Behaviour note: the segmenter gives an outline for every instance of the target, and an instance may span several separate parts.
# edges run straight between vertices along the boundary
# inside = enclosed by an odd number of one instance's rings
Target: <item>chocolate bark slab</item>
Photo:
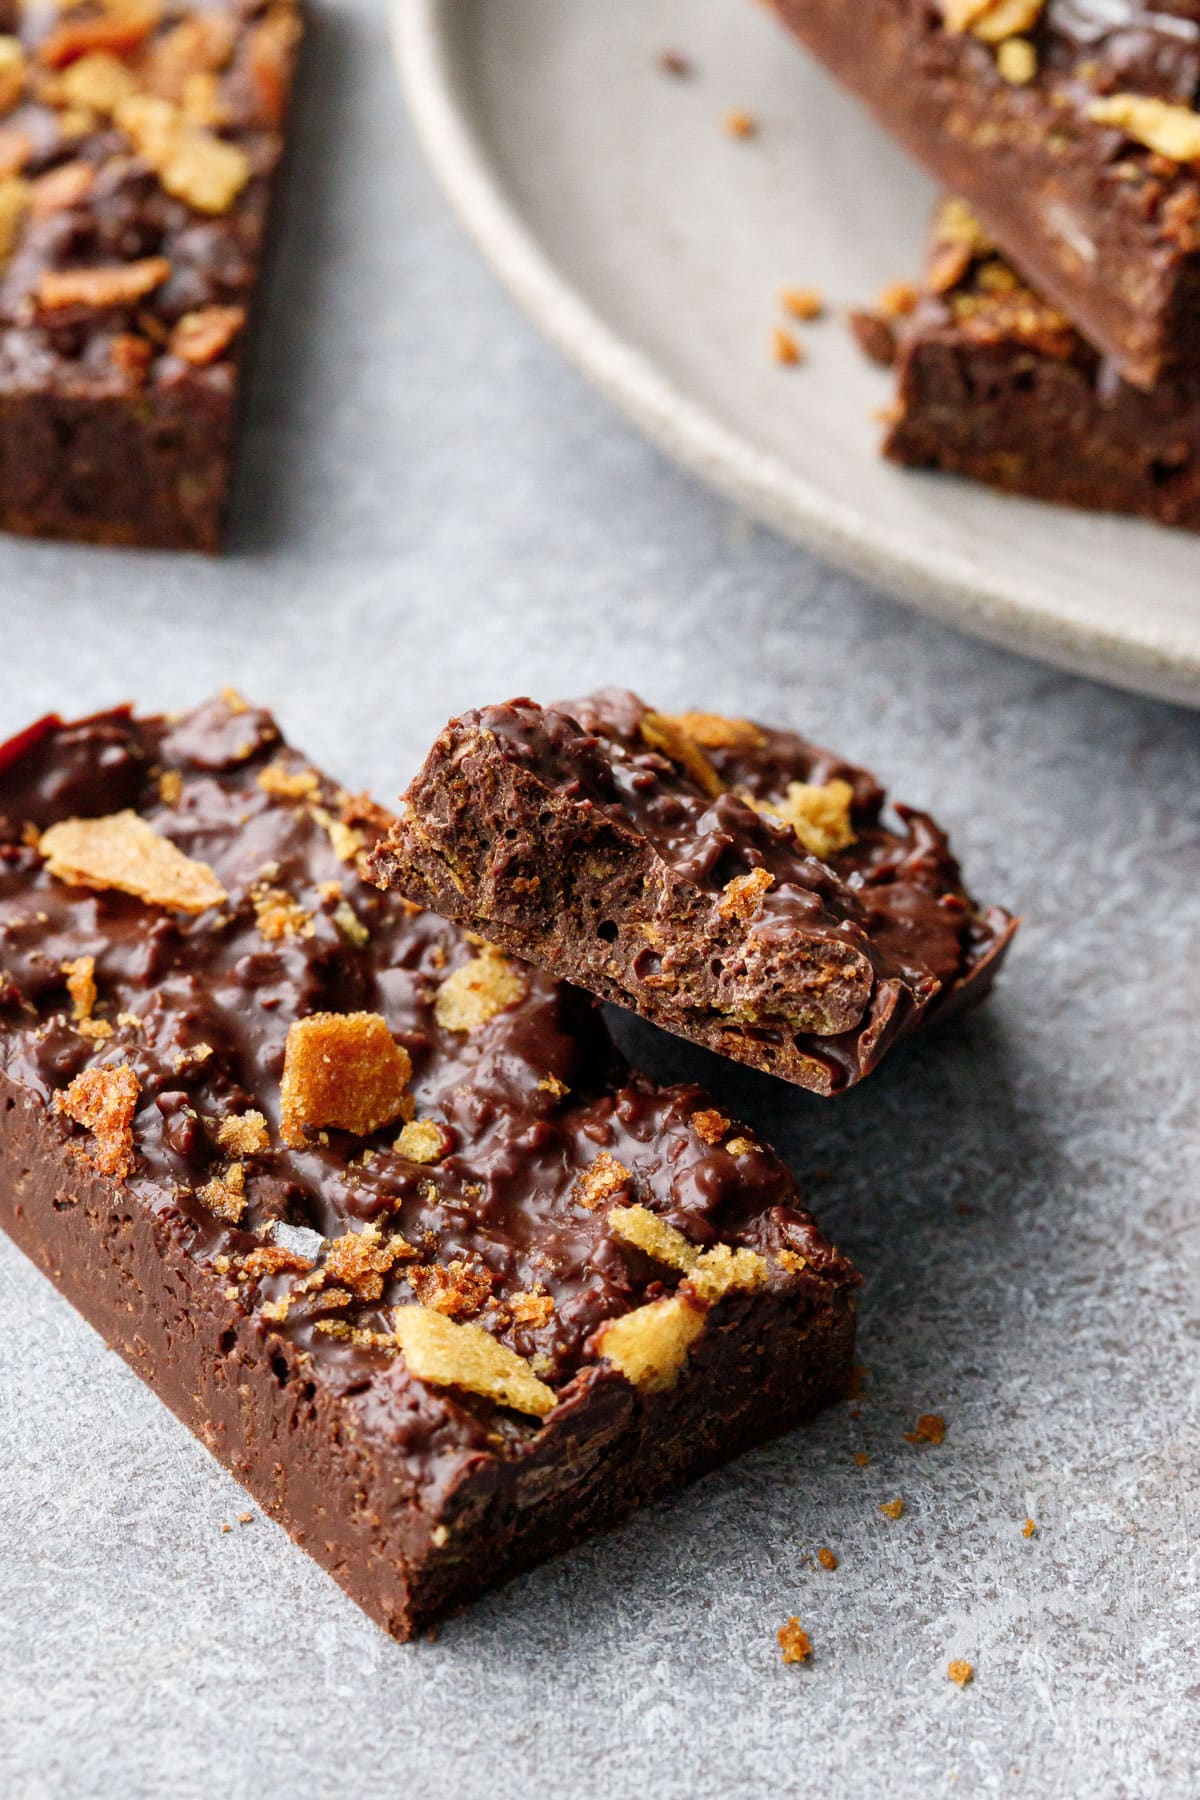
[[[0,1221],[30,1256],[259,1501],[384,1628],[398,1637],[748,1445],[781,1431],[842,1391],[851,1365],[857,1276],[820,1234],[784,1165],[694,1086],[659,1088],[623,1065],[591,1000],[361,880],[357,864],[386,817],[338,789],[282,744],[272,719],[231,695],[173,721],[112,712],[73,724],[47,719],[0,750]]]
[[[686,1038],[826,1095],[867,1076],[894,1040],[988,990],[1016,926],[1007,911],[974,905],[940,829],[925,815],[900,806],[886,819],[883,792],[872,776],[788,732],[702,713],[665,717],[628,692],[612,690],[547,709],[525,699],[466,713],[448,725],[406,794],[400,817],[369,859],[373,878],[539,965]]]
[[[771,0],[781,18],[949,192],[963,196],[1023,276],[1138,385],[1149,388],[1168,372],[1200,372],[1200,119],[1194,111],[1200,77],[1200,4],[1193,0],[867,0]]]
[[[885,454],[898,463],[959,473],[1008,491],[1084,508],[1135,514],[1169,525],[1200,530],[1200,378],[1165,379],[1149,393],[1132,386],[1077,333],[1065,316],[1029,288],[993,248],[962,202],[946,202],[937,215],[921,302],[899,341],[897,409],[885,443]]]
[[[23,6],[0,0],[0,529],[105,543],[214,551],[218,549],[230,480],[249,320],[263,256],[267,214],[300,32],[295,0],[215,0],[199,7],[152,0],[86,0],[79,6]]]

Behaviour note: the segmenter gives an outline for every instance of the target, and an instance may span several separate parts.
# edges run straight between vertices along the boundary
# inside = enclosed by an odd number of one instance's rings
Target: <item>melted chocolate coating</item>
[[[444,1028],[433,1011],[440,983],[477,951],[456,927],[369,886],[335,853],[328,818],[387,820],[315,774],[310,791],[289,799],[259,784],[267,765],[305,771],[266,713],[223,698],[173,722],[114,710],[70,725],[49,718],[0,750],[0,1068],[45,1106],[45,1133],[88,1154],[89,1137],[49,1107],[81,1070],[129,1064],[140,1083],[128,1193],[192,1259],[232,1271],[283,1222],[335,1238],[377,1219],[404,1236],[423,1264],[463,1259],[492,1276],[492,1301],[475,1318],[523,1356],[559,1391],[596,1358],[587,1345],[597,1326],[673,1286],[677,1278],[612,1235],[604,1206],[589,1211],[572,1196],[578,1176],[605,1150],[633,1174],[630,1193],[703,1247],[719,1240],[768,1252],[789,1247],[808,1260],[802,1275],[772,1267],[772,1285],[786,1292],[831,1292],[857,1279],[801,1208],[793,1177],[770,1151],[755,1145],[738,1155],[704,1141],[690,1121],[712,1102],[695,1086],[659,1088],[624,1067],[591,1000],[534,969],[523,970],[523,998],[469,1033]],[[296,1150],[279,1143],[280,1080],[289,1025],[315,1012],[378,1011],[412,1058],[416,1115],[442,1126],[450,1151],[434,1165],[417,1164],[392,1149],[399,1123],[361,1140],[330,1129]],[[426,1387],[380,1347],[334,1338],[316,1329],[318,1317],[385,1331],[394,1305],[414,1302],[407,1262],[396,1264],[378,1301],[323,1306],[319,1293],[270,1326],[340,1391],[355,1394],[362,1419],[409,1452],[428,1452],[424,1480],[442,1455],[528,1437],[536,1428],[481,1399]],[[210,865],[227,892],[227,904],[191,918],[119,893],[71,887],[47,874],[35,835],[61,819],[107,815],[130,807],[189,856]],[[271,1150],[246,1158],[248,1210],[237,1226],[213,1214],[199,1191],[230,1162],[215,1140],[221,1120],[256,1108],[270,1122]],[[112,1024],[112,1036],[96,1042],[73,1024],[63,963],[94,957],[98,1018]],[[265,883],[303,908],[301,934],[264,938],[254,902]],[[542,1325],[512,1323],[503,1302],[539,1285],[554,1298],[554,1315]],[[252,1311],[295,1287],[295,1271],[241,1283],[238,1307]]]

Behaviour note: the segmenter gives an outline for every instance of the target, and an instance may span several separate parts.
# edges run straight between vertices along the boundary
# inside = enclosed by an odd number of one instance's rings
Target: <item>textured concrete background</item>
[[[638,684],[666,707],[698,704],[791,722],[883,771],[901,795],[933,804],[955,831],[977,891],[1019,906],[1028,922],[993,1005],[832,1108],[634,1032],[637,1050],[663,1071],[694,1066],[791,1156],[827,1226],[867,1273],[861,1354],[871,1373],[858,1421],[844,1408],[486,1601],[426,1644],[394,1647],[268,1522],[222,1531],[246,1498],[5,1241],[0,1255],[0,1792],[7,1796],[477,1795],[966,1794],[1194,1795],[1200,1734],[1197,1120],[1200,720],[1051,673],[937,630],[744,525],[658,459],[545,351],[482,270],[430,186],[400,115],[377,2],[320,13],[256,392],[234,550],[219,563],[0,544],[0,730],[51,706],[187,703],[228,680],[276,705],[292,736],[339,774],[393,796],[451,709],[526,688],[546,698],[609,680]],[[809,1666],[781,1666],[774,1631],[796,1612],[816,1646]],[[943,1447],[910,1447],[901,1434],[927,1409],[947,1416]],[[951,1656],[976,1664],[965,1693],[945,1680]],[[841,1558],[834,1574],[812,1566],[821,1544]],[[907,1508],[894,1524],[877,1507],[896,1494]]]

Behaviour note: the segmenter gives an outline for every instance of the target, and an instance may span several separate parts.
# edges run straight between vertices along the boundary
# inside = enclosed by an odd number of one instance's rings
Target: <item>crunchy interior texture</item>
[[[945,188],[966,198],[1021,272],[1139,387],[1150,388],[1167,372],[1200,373],[1200,184],[1195,106],[1200,79],[1200,5],[1186,0],[939,0],[770,0],[783,20],[880,119]]]
[[[400,817],[368,861],[373,878],[546,969],[710,1048],[826,1094],[869,1074],[889,1044],[936,1013],[985,993],[1015,926],[1005,911],[975,907],[942,834],[929,817],[902,807],[885,819],[883,792],[872,777],[786,732],[700,713],[666,719],[629,693],[611,692],[545,709],[526,699],[467,713],[447,726],[407,793]],[[823,861],[810,852],[814,836],[826,853]]]
[[[959,201],[943,202],[935,219],[922,301],[900,343],[897,404],[884,452],[902,464],[959,473],[1009,491],[1078,507],[1135,514],[1169,525],[1200,531],[1200,377],[1166,379],[1149,393],[1130,385],[1076,332],[1065,316],[1021,281]]]
[[[367,885],[334,844],[386,821],[284,748],[271,718],[231,694],[174,721],[113,712],[71,725],[50,718],[0,749],[0,1219],[11,1234],[259,1499],[384,1627],[398,1636],[748,1444],[783,1429],[841,1390],[850,1372],[856,1277],[803,1210],[787,1169],[692,1086],[661,1089],[625,1068],[590,1000],[529,967],[487,1016],[441,1022],[437,1002],[448,980],[486,953],[455,926]],[[111,888],[72,887],[49,872],[38,845],[58,822],[128,811],[216,877],[225,898],[203,914],[180,912]],[[313,1020],[326,1050],[329,1017],[344,1021],[353,1057],[391,1069],[383,1111],[411,1097],[413,1118],[373,1125],[377,1099],[339,1125],[289,1115],[283,1081],[293,1032]],[[696,1327],[668,1382],[665,1346],[606,1344],[606,1328],[665,1303]],[[634,1203],[695,1252],[689,1277],[614,1230],[611,1213]],[[264,933],[259,896],[269,885],[308,921],[303,929]],[[82,972],[94,983],[87,1020],[76,1019]]]
[[[216,550],[233,461],[238,392],[300,27],[296,0],[51,0],[36,6],[0,0],[0,529],[107,543]]]

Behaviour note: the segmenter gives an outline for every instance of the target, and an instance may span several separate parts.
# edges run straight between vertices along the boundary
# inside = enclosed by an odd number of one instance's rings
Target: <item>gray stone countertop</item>
[[[788,723],[866,763],[951,826],[976,892],[1019,908],[1027,921],[993,1003],[833,1106],[729,1068],[635,1026],[622,1035],[658,1073],[697,1069],[793,1160],[826,1226],[866,1273],[860,1358],[870,1371],[864,1396],[485,1600],[427,1643],[392,1645],[272,1523],[233,1526],[246,1497],[5,1239],[0,1241],[0,1792],[13,1796],[533,1795],[578,1797],[774,1794],[1193,1796],[1200,1731],[1199,1150],[1200,719],[1040,668],[941,630],[743,522],[663,461],[557,362],[498,291],[435,193],[404,121],[386,46],[383,0],[318,10],[254,391],[232,548],[219,562],[0,542],[0,734],[51,708],[184,705],[229,682],[275,706],[291,737],[338,775],[393,798],[445,717],[463,705],[527,690],[547,699],[612,681],[640,687],[667,709],[695,705]],[[809,1665],[782,1666],[774,1633],[794,1613],[815,1645]],[[922,1412],[947,1418],[940,1449],[904,1441]],[[963,1692],[945,1674],[959,1656],[976,1668]]]

